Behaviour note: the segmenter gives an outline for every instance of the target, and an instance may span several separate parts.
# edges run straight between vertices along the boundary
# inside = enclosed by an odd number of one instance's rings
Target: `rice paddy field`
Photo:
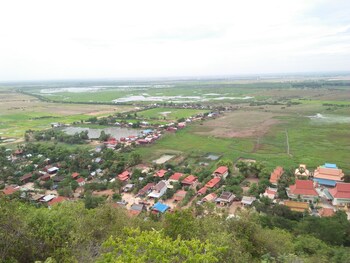
[[[263,161],[271,168],[275,166],[294,167],[300,163],[306,163],[311,169],[325,162],[335,163],[346,171],[350,172],[350,80],[318,79],[287,79],[255,81],[251,80],[203,80],[136,82],[47,83],[42,85],[28,84],[29,85],[18,84],[0,89],[2,95],[0,101],[0,136],[20,138],[25,130],[49,128],[51,122],[70,122],[84,120],[92,116],[105,116],[114,113],[138,109],[137,116],[146,120],[152,120],[158,123],[173,121],[191,116],[205,111],[198,109],[182,109],[170,107],[165,104],[187,104],[231,106],[234,110],[226,112],[220,117],[202,122],[193,123],[175,134],[168,134],[154,144],[136,149],[147,163],[167,154],[175,155],[173,162],[185,159],[189,163],[199,163],[210,153],[218,155],[225,159],[236,160],[241,157]],[[142,111],[142,105],[159,105],[155,108]],[[14,91],[25,91],[25,95]],[[209,165],[216,163],[208,160]],[[111,105],[101,105],[95,103],[103,103]]]

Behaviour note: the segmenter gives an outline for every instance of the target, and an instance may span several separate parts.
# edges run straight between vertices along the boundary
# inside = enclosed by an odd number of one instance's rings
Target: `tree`
[[[197,239],[183,240],[180,238],[173,240],[169,237],[165,236],[162,231],[145,231],[141,232],[139,229],[125,228],[123,237],[110,237],[103,245],[105,252],[103,252],[99,260],[97,260],[98,263],[111,262],[131,262],[135,263],[148,262],[170,263],[183,262],[187,262],[200,263],[205,262],[209,263],[214,262],[218,262],[217,254],[225,248],[220,247],[216,247],[207,241],[203,242]]]
[[[142,162],[141,155],[139,153],[133,152],[132,152],[129,157],[128,164],[129,166],[133,166],[141,163]]]

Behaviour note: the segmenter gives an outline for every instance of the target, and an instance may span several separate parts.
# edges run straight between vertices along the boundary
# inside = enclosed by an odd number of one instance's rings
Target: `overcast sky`
[[[60,79],[71,78],[121,78],[144,77],[229,75],[296,72],[345,71],[350,70],[350,1],[326,0],[259,0],[255,1],[195,0],[140,0],[110,0],[30,0],[5,0],[0,2],[0,80]]]

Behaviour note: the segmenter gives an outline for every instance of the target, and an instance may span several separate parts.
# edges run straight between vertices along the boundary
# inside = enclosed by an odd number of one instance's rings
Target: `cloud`
[[[348,70],[350,66],[349,55],[350,5],[349,1],[301,0],[286,1],[272,0],[261,1],[257,0],[239,1],[226,0],[216,1],[203,0],[177,1],[152,0],[148,1],[135,1],[104,0],[100,1],[83,0],[67,1],[69,0],[52,1],[38,0],[30,1],[13,0],[0,2],[2,13],[0,17],[0,79],[102,78],[170,76],[183,75],[210,75],[254,73],[338,70]]]

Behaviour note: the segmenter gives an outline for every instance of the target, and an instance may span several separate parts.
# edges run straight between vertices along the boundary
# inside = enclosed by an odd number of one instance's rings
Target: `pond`
[[[94,139],[99,138],[100,135],[103,130],[106,134],[112,134],[110,135],[118,140],[120,140],[121,137],[136,136],[140,135],[141,131],[142,130],[135,129],[116,127],[112,127],[100,129],[91,128],[83,127],[67,127],[62,130],[66,132],[66,133],[70,135],[74,135],[75,133],[79,133],[83,131],[88,131],[88,135],[90,139]]]

